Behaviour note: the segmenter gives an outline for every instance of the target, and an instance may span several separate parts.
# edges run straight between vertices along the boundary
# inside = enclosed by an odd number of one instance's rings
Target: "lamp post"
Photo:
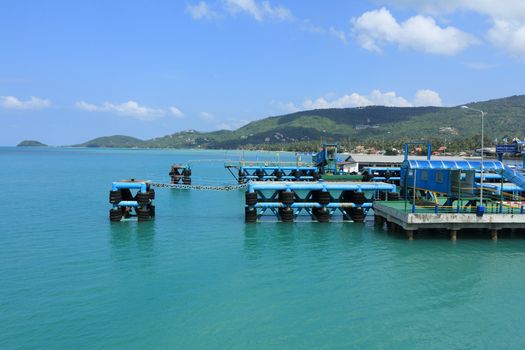
[[[483,180],[484,166],[483,162],[484,158],[484,118],[485,112],[481,110],[469,107],[469,106],[464,105],[460,108],[467,109],[468,109],[481,113],[481,163],[480,168],[481,172],[480,179],[480,204],[477,211],[478,215],[483,215],[484,210],[483,203]]]

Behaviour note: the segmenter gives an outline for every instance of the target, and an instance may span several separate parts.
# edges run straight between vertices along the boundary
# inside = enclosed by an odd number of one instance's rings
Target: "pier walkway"
[[[247,184],[231,185],[224,185],[220,186],[212,185],[198,185],[176,184],[170,184],[164,183],[152,182],[151,185],[152,187],[163,188],[167,188],[185,190],[200,190],[223,191],[232,191],[237,190],[244,189],[248,186]]]

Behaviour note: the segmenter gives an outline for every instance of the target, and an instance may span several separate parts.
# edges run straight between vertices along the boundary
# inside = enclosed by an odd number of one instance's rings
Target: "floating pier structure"
[[[413,239],[414,233],[420,230],[430,230],[449,231],[451,239],[455,240],[460,230],[474,229],[479,232],[490,232],[491,239],[497,239],[499,232],[510,230],[525,230],[525,203],[519,195],[525,188],[525,176],[519,171],[509,167],[499,161],[456,161],[430,160],[430,154],[427,160],[409,160],[406,145],[405,148],[405,160],[401,168],[401,201],[374,202],[373,206],[376,222],[382,226],[385,222],[390,230],[404,230],[409,239]],[[488,179],[489,183],[484,183],[481,179]],[[500,180],[500,185],[495,181]],[[512,189],[511,193],[505,192]]]
[[[191,185],[191,176],[192,172],[190,167],[188,166],[190,165],[177,164],[173,164],[171,167],[169,174],[171,178],[171,184],[176,184],[181,183],[185,185]]]
[[[120,221],[124,218],[128,218],[133,216],[137,217],[139,222],[148,221],[155,216],[155,207],[152,202],[155,198],[155,192],[148,180],[139,180],[131,179],[129,180],[123,180],[112,183],[112,188],[109,194],[109,202],[113,205],[109,212],[110,221]],[[137,191],[134,195],[132,191]]]
[[[364,222],[367,212],[372,206],[372,200],[385,196],[394,199],[399,199],[395,185],[383,183],[345,182],[326,182],[322,181],[314,182],[256,182],[250,181],[245,196],[245,221],[250,224],[260,219],[266,214],[273,215],[279,220],[285,222],[293,222],[301,216],[307,217],[320,222],[330,222],[336,214],[341,214],[343,220],[350,220],[354,222]]]
[[[279,165],[259,166],[248,166],[240,165],[238,172],[238,182],[242,184],[251,180],[258,181],[315,181],[319,180],[320,176],[316,167],[310,166],[283,166]]]
[[[400,173],[401,167],[369,167],[363,169],[364,179],[369,181],[393,183],[399,186],[400,184]]]

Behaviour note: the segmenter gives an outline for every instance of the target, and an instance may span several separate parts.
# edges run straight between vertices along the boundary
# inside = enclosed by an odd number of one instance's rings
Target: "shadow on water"
[[[134,257],[148,257],[154,255],[154,250],[156,226],[155,220],[139,223],[134,220],[114,223],[110,223],[110,244],[113,256],[117,259],[121,259],[125,260]]]
[[[335,247],[345,250],[361,245],[364,241],[367,233],[370,234],[364,224],[340,223],[327,224],[314,222],[302,222],[292,223],[272,222],[271,222],[244,225],[244,245],[245,251],[251,254],[255,257],[268,248],[282,251],[293,250],[301,250],[322,251]]]

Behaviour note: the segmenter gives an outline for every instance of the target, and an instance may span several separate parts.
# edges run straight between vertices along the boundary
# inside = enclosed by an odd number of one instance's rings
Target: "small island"
[[[46,147],[49,146],[45,144],[35,140],[24,140],[17,145],[17,147]]]

